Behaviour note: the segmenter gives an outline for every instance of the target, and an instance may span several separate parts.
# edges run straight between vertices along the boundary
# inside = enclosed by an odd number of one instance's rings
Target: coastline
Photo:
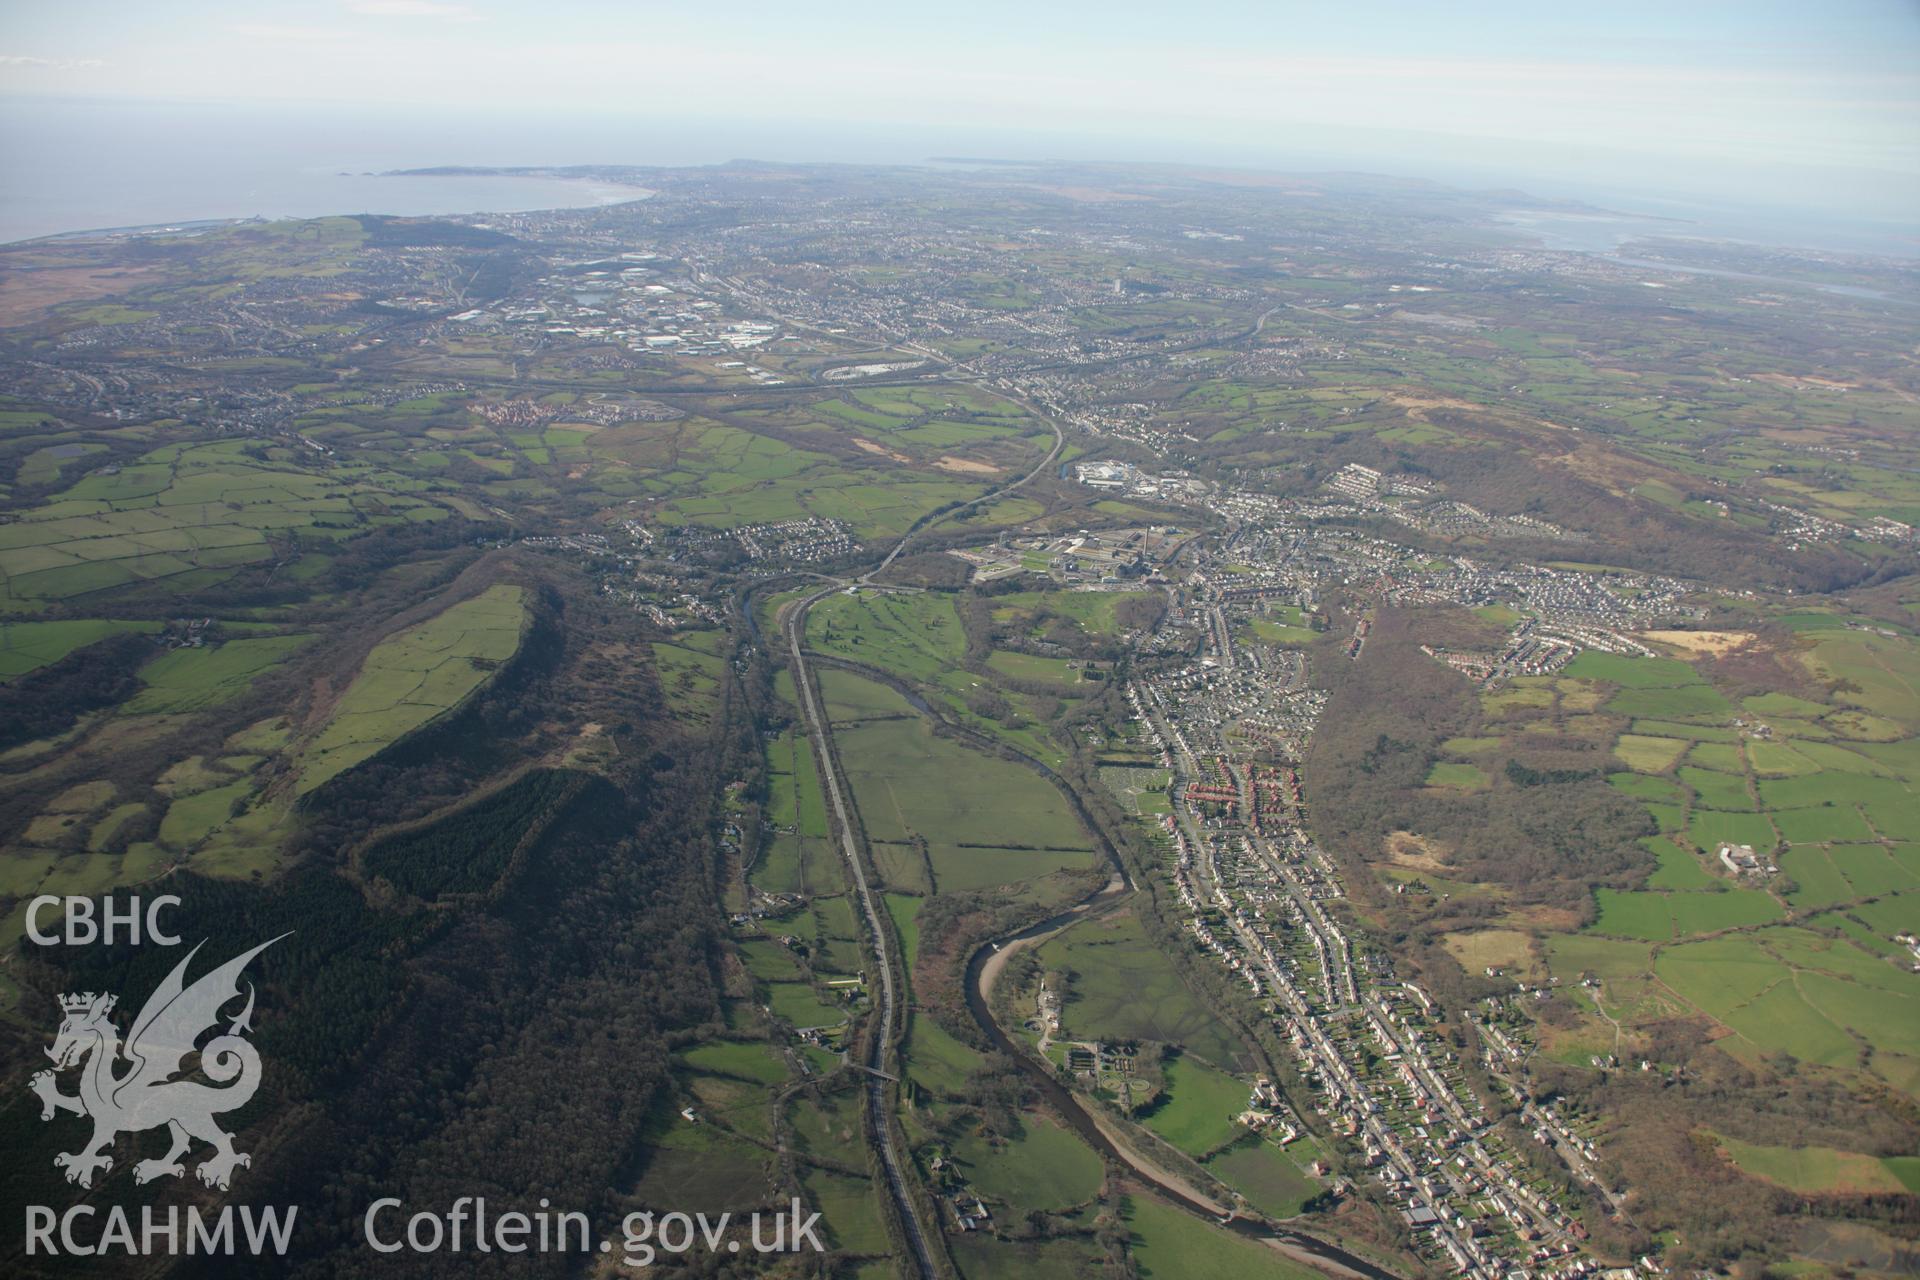
[[[397,217],[469,217],[605,207],[651,198],[652,189],[611,183],[603,179],[499,172],[445,170],[437,172],[399,171],[290,176],[297,180],[320,182],[312,191],[288,192],[249,212],[98,224],[16,234],[12,216],[0,215],[0,246],[138,236],[199,234],[220,228],[280,220],[377,213]],[[344,180],[359,188],[369,181],[393,182],[395,206],[353,209],[351,195],[322,207],[328,197],[322,188],[328,180]],[[456,196],[462,190],[473,191],[476,178],[501,185],[478,203]],[[532,192],[539,183],[539,199],[512,195],[513,189]],[[432,199],[427,187],[444,192],[444,198]],[[364,195],[379,195],[378,189],[366,189]],[[279,208],[288,202],[299,207]]]

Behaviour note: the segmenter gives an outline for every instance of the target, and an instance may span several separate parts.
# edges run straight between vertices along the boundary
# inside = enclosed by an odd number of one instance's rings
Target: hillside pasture
[[[146,687],[125,705],[124,711],[133,714],[174,714],[218,706],[245,693],[253,681],[314,639],[306,632],[288,635],[235,639],[213,646],[175,649],[147,664],[139,673]]]
[[[300,537],[337,541],[382,524],[443,518],[447,509],[401,491],[407,484],[397,475],[382,485],[383,474],[364,470],[353,480],[263,461],[247,453],[244,440],[158,448],[126,466],[91,474],[42,505],[26,510],[0,530],[0,598],[33,603],[77,598],[108,589],[164,580],[174,587],[219,581],[242,566],[270,561],[276,554],[270,538]]]
[[[298,793],[307,793],[461,704],[487,681],[492,671],[513,656],[520,644],[527,615],[522,587],[497,585],[381,642],[368,653],[357,675],[342,694],[327,724],[300,750]]]
[[[159,629],[159,623],[102,619],[70,619],[54,621],[35,621],[0,624],[0,681],[9,680],[55,662],[80,648],[111,636],[131,631],[151,633]]]

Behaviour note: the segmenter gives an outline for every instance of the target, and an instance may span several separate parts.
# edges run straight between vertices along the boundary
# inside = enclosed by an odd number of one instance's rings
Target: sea
[[[1356,131],[1291,141],[1270,153],[1253,144],[1118,135],[1082,136],[888,124],[696,120],[659,116],[477,112],[470,110],[168,101],[0,97],[0,243],[76,232],[245,218],[374,213],[415,216],[587,207],[645,197],[641,189],[613,183],[485,174],[394,176],[391,171],[449,166],[698,165],[741,159],[925,165],[938,156],[1205,163],[1297,171],[1361,170],[1415,176],[1481,190],[1506,186],[1536,197],[1578,199],[1605,214],[1543,212],[1518,202],[1502,219],[1517,234],[1559,248],[1609,254],[1650,233],[1920,257],[1920,231],[1910,217],[1876,223],[1661,192],[1633,193],[1631,184],[1573,182],[1544,166],[1520,171],[1426,158],[1405,142]]]
[[[366,213],[416,216],[586,207],[645,197],[644,190],[612,183],[498,175],[386,176],[387,170],[457,163],[468,149],[451,136],[402,136],[377,121],[349,118],[321,122],[311,115],[167,105],[135,109],[124,104],[52,103],[14,99],[0,106],[0,243],[93,230],[175,225],[223,219],[303,217]],[[517,159],[474,163],[522,163]]]
[[[1552,250],[1615,256],[1629,242],[1650,239],[1705,240],[1903,258],[1920,257],[1920,236],[1911,225],[1861,219],[1842,222],[1812,219],[1787,211],[1757,211],[1751,208],[1675,201],[1646,195],[1582,191],[1578,196],[1566,191],[1565,197],[1599,205],[1599,212],[1582,212],[1524,207],[1498,211],[1495,220]]]

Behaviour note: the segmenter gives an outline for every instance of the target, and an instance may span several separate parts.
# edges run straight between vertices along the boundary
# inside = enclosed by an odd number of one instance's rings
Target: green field
[[[1087,1237],[1059,1237],[1013,1240],[978,1232],[952,1237],[948,1245],[965,1280],[1056,1280],[1060,1278],[1099,1275],[1105,1259],[1097,1244]],[[894,1273],[861,1274],[857,1280],[889,1280]]]
[[[1078,1039],[1144,1039],[1182,1045],[1213,1062],[1236,1063],[1241,1052],[1235,1036],[1192,995],[1130,913],[1080,923],[1042,944],[1037,953],[1045,968],[1070,974],[1066,1001],[1062,1013],[1063,1036]]]
[[[1469,791],[1483,790],[1492,783],[1485,771],[1476,765],[1441,761],[1432,766],[1425,781],[1427,786]]]
[[[631,1195],[641,1204],[663,1211],[716,1212],[755,1208],[765,1201],[771,1190],[768,1152],[714,1124],[689,1123],[676,1114],[679,1106],[663,1095],[645,1130],[644,1160]]]
[[[1688,890],[1711,889],[1719,882],[1716,876],[1702,866],[1700,860],[1664,836],[1642,839],[1641,844],[1656,856],[1660,865],[1647,881],[1649,888],[1664,890]]]
[[[1909,1189],[1884,1159],[1825,1147],[1784,1147],[1749,1144],[1720,1134],[1711,1135],[1740,1171],[1803,1194],[1901,1194]]]
[[[1663,720],[1698,719],[1716,725],[1732,714],[1732,705],[1716,690],[1703,682],[1698,684],[1669,687],[1624,689],[1607,702],[1606,709],[1615,714],[1632,718],[1649,718]]]
[[[1582,653],[1565,670],[1566,678],[1595,681],[1616,686],[1617,691],[1606,704],[1606,710],[1618,715],[1664,721],[1721,721],[1732,714],[1732,705],[1685,662],[1663,658],[1639,658],[1590,650]]]
[[[1637,657],[1587,650],[1574,659],[1563,671],[1568,678],[1602,681],[1618,685],[1624,689],[1671,688],[1698,683],[1700,678],[1691,666],[1674,659]]]
[[[795,1028],[828,1027],[837,1026],[847,1019],[847,1009],[843,1006],[826,1002],[809,984],[798,982],[774,982],[767,985],[767,1003],[772,1014],[793,1024]]]
[[[869,720],[891,718],[895,719],[914,718],[917,714],[905,697],[888,686],[842,670],[823,668],[815,675],[827,717],[834,727],[836,739],[842,727]]]
[[[1256,619],[1247,624],[1253,638],[1260,642],[1285,647],[1304,647],[1313,643],[1318,634],[1310,628]]]
[[[1863,1065],[1902,1089],[1914,1088],[1916,1059],[1920,1059],[1920,975],[1890,966],[1852,944],[1788,926],[1670,946],[1657,957],[1656,971],[1669,988],[1735,1032],[1740,1044],[1756,1054],[1785,1052],[1807,1062],[1852,1070]]]
[[[1652,948],[1644,943],[1620,941],[1583,934],[1554,934],[1544,943],[1551,969],[1564,980],[1588,973],[1604,981],[1620,981],[1642,977],[1652,969]]]
[[[1782,838],[1790,844],[1805,844],[1871,841],[1873,833],[1857,808],[1832,806],[1807,809],[1774,811],[1771,816]]]
[[[911,595],[867,593],[855,597],[837,593],[815,604],[807,616],[809,644],[820,651],[862,661],[919,682],[934,684],[943,673],[957,666],[964,650],[964,637],[950,597],[930,593]]]
[[[1701,769],[1736,775],[1745,774],[1747,767],[1746,758],[1739,744],[1702,742],[1695,745],[1687,755],[1688,763]]]
[[[1765,814],[1731,812],[1705,809],[1694,809],[1688,820],[1688,837],[1697,848],[1709,855],[1715,854],[1722,843],[1751,845],[1758,854],[1764,856],[1777,845],[1778,837],[1775,829]]]
[[[957,1040],[927,1015],[916,1012],[910,1016],[908,1041],[905,1052],[910,1077],[921,1086],[939,1095],[957,1094],[963,1089],[968,1075],[979,1068],[983,1060],[980,1053]]]
[[[1686,793],[1684,789],[1669,779],[1636,773],[1611,773],[1607,777],[1608,784],[1625,794],[1648,801],[1679,804],[1685,801]]]
[[[1018,623],[1046,611],[1069,619],[1090,636],[1109,637],[1117,635],[1120,629],[1115,611],[1123,601],[1143,598],[1144,592],[1091,592],[1052,591],[1048,592],[1019,592],[993,598],[995,621]]]
[[[1319,1184],[1302,1169],[1293,1156],[1267,1141],[1248,1137],[1208,1159],[1205,1168],[1245,1196],[1256,1209],[1272,1217],[1282,1219],[1297,1215],[1320,1190]],[[1305,1143],[1295,1143],[1292,1149],[1297,1152]]]
[[[1597,933],[1628,938],[1662,941],[1780,919],[1784,913],[1778,903],[1761,889],[1730,889],[1718,892],[1669,893],[1663,892],[1623,892],[1601,888],[1596,895],[1600,913],[1591,928]]]
[[[877,1197],[882,1193],[867,1179],[814,1167],[803,1171],[800,1180],[806,1203],[821,1213],[827,1239],[833,1247],[853,1253],[884,1254],[890,1250],[890,1240]]]
[[[254,680],[314,639],[305,633],[292,635],[229,640],[216,646],[175,649],[142,667],[139,675],[146,687],[126,704],[125,711],[134,714],[176,714],[220,705],[246,692]]]
[[[1044,657],[1024,653],[996,650],[989,656],[988,665],[997,671],[1014,678],[1027,681],[1046,682],[1069,686],[1078,684],[1082,679],[1081,671],[1065,659]]]
[[[1055,1121],[1030,1111],[1021,1116],[1022,1132],[1009,1142],[990,1142],[981,1134],[972,1134],[955,1145],[954,1152],[972,1186],[982,1195],[1005,1205],[1019,1215],[1034,1210],[1057,1212],[1091,1201],[1100,1188],[1104,1173],[1101,1157],[1077,1135]]]
[[[678,1055],[686,1065],[700,1072],[733,1077],[766,1085],[776,1084],[787,1079],[787,1070],[764,1043],[720,1040],[697,1045]]]
[[[1838,682],[1836,700],[1912,727],[1920,729],[1920,649],[1907,637],[1866,630],[1802,633],[1815,642],[1801,660],[1817,677]]]
[[[398,479],[363,471],[364,479],[347,481],[249,457],[245,440],[228,440],[157,448],[129,464],[92,474],[0,529],[0,599],[31,601],[70,599],[118,587],[154,582],[202,584],[227,578],[240,566],[268,561],[276,555],[269,537],[300,535],[335,541],[379,525],[442,518],[447,509],[401,493]]]
[[[1057,791],[1031,771],[939,738],[918,718],[868,721],[837,729],[835,737],[871,842],[905,848],[924,840],[941,890],[980,888],[1041,876],[1059,869],[1091,867],[1094,857],[1089,840]]]
[[[1622,734],[1614,746],[1614,754],[1636,772],[1647,773],[1660,773],[1670,768],[1687,751],[1688,745],[1685,740],[1636,734]]]
[[[1734,742],[1739,740],[1738,731],[1726,725],[1687,724],[1650,717],[1635,719],[1631,727],[1635,734],[1649,737],[1695,741]],[[1677,753],[1684,752],[1686,748],[1684,743],[1675,749]]]
[[[918,952],[919,932],[917,920],[918,912],[924,904],[924,899],[897,894],[885,894],[884,899],[889,917],[898,935],[901,956],[908,969],[909,977]]]
[[[787,1103],[786,1115],[790,1132],[797,1137],[796,1148],[805,1153],[837,1160],[843,1163],[854,1163],[863,1157],[864,1144],[861,1131],[860,1094],[842,1091],[814,1098],[803,1092],[794,1094]]]
[[[810,738],[793,728],[768,742],[768,798],[763,820],[772,831],[749,874],[754,884],[768,892],[832,892],[840,888],[844,877],[839,854],[829,841],[825,798],[819,780]]]
[[[1703,768],[1683,766],[1676,772],[1679,780],[1694,792],[1699,805],[1714,810],[1751,812],[1755,806],[1753,797],[1749,792],[1744,774],[1722,773]]]
[[[1142,1280],[1241,1280],[1253,1276],[1272,1277],[1276,1280],[1317,1280],[1320,1274],[1269,1249],[1169,1205],[1147,1194],[1128,1196],[1124,1216],[1131,1231],[1130,1256]]]
[[[1805,752],[1796,750],[1784,742],[1753,741],[1747,744],[1746,754],[1753,771],[1760,776],[1794,776],[1817,771],[1819,767]]]
[[[962,666],[967,644],[951,597],[936,594],[888,595],[869,592],[857,596],[833,595],[817,603],[809,616],[808,639],[820,651],[877,666],[913,684],[939,711],[1044,762],[1059,763],[1060,749],[1048,739],[1045,723],[1064,699],[1080,695],[1080,673],[1062,660],[1001,651],[990,654],[987,673]],[[1008,686],[1014,681],[1044,687],[1031,694]]]
[[[844,439],[853,405],[815,415],[796,405],[729,414],[739,425],[690,416],[670,423],[629,424],[618,432],[597,432],[584,444],[584,458],[608,494],[654,500],[653,516],[662,523],[726,528],[812,516],[843,521],[862,539],[898,536],[929,511],[977,496],[999,472],[963,476],[938,468],[942,457],[955,453],[1000,469],[1032,462],[1039,440],[1000,426],[947,423],[916,435],[909,431],[887,435],[883,450],[904,457],[904,463],[871,451],[858,461],[795,443],[810,432]],[[773,428],[782,438],[755,429]]]
[[[153,632],[159,630],[158,623],[95,619],[76,619],[59,621],[0,623],[0,681],[11,679],[57,661],[75,650],[110,636],[130,632]]]
[[[1143,1118],[1144,1124],[1170,1143],[1193,1156],[1202,1156],[1238,1136],[1244,1130],[1232,1119],[1249,1106],[1250,1090],[1243,1082],[1184,1053],[1167,1064],[1167,1093]]]
[[[526,616],[522,587],[495,586],[375,645],[342,695],[326,727],[306,745],[300,756],[299,793],[309,792],[461,703],[487,680],[491,672],[518,650]]]
[[[679,643],[656,643],[650,647],[654,668],[669,710],[676,719],[693,726],[706,726],[714,712],[725,663],[716,650],[725,637],[721,632],[686,632]]]

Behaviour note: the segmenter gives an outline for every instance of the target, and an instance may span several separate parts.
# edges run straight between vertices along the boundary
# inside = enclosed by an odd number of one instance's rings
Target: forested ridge
[[[308,797],[304,851],[291,871],[263,883],[210,879],[182,870],[146,888],[182,898],[165,923],[186,945],[43,948],[25,944],[11,972],[27,990],[28,1023],[4,1029],[8,1057],[26,1062],[58,1017],[55,994],[75,990],[118,991],[127,1018],[192,945],[206,939],[191,976],[280,934],[243,977],[259,989],[252,1037],[264,1064],[263,1083],[249,1106],[222,1118],[254,1161],[227,1203],[300,1206],[290,1258],[179,1259],[175,1274],[198,1275],[563,1274],[564,1258],[373,1255],[362,1241],[361,1215],[383,1195],[438,1212],[465,1194],[530,1211],[543,1196],[610,1231],[676,1045],[713,1030],[720,1016],[715,973],[720,917],[713,895],[711,829],[717,746],[683,734],[658,713],[660,692],[646,668],[626,665],[634,620],[548,593],[522,659],[469,708]],[[0,1175],[0,1213],[19,1223],[26,1204],[64,1204],[74,1197],[51,1158],[74,1145],[72,1126],[41,1123],[39,1099],[21,1089],[0,1102],[0,1139],[12,1154]],[[101,1206],[215,1202],[192,1178],[134,1185],[133,1160],[160,1150],[159,1133],[120,1142],[114,1166],[84,1198]],[[625,739],[587,767],[554,766],[531,752],[555,742],[553,722],[576,725],[592,718]],[[8,1274],[94,1274],[84,1260],[13,1257]]]

